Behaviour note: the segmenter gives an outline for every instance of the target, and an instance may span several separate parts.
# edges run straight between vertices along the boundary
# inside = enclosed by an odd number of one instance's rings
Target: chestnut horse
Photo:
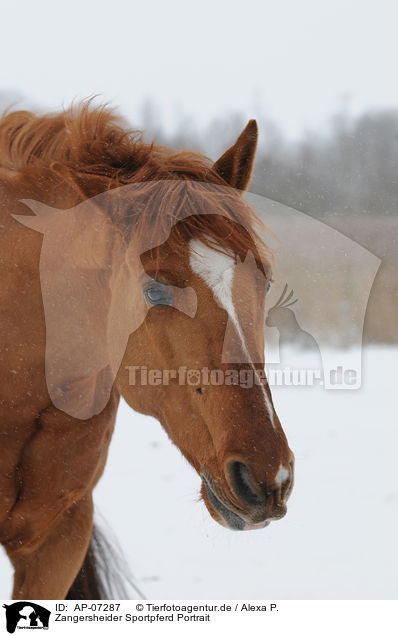
[[[102,473],[121,395],[136,411],[156,417],[201,478],[201,495],[211,516],[224,526],[238,530],[261,528],[284,515],[293,480],[293,456],[276,414],[264,372],[264,324],[265,296],[271,273],[268,252],[258,233],[258,220],[241,195],[249,186],[257,141],[257,124],[251,120],[234,145],[214,163],[197,154],[145,144],[137,133],[131,133],[111,112],[86,104],[59,114],[40,116],[27,112],[7,113],[0,121],[0,436],[0,539],[15,569],[13,599],[105,598],[95,557],[96,535],[93,526],[92,490]],[[244,387],[239,380],[241,372],[255,380]],[[143,380],[140,370],[150,370]],[[197,372],[206,369],[207,379]]]

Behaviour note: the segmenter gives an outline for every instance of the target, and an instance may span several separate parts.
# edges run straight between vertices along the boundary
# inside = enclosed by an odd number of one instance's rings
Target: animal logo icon
[[[273,327],[277,329],[279,333],[279,347],[280,359],[282,363],[291,362],[293,357],[298,359],[301,353],[305,354],[305,358],[300,363],[306,362],[305,366],[310,366],[313,368],[321,368],[321,354],[319,346],[317,342],[313,336],[302,328],[298,321],[294,311],[291,307],[298,302],[298,298],[294,299],[294,289],[288,293],[288,284],[286,283],[282,292],[276,303],[269,310],[265,322],[268,327]]]
[[[3,605],[6,611],[6,626],[8,633],[14,633],[17,628],[30,629],[28,628],[41,629],[48,629],[50,616],[51,612],[47,609],[35,603],[20,601],[8,605],[6,604]]]
[[[199,385],[199,384],[201,380],[201,374],[199,370],[189,370],[187,374],[187,381],[189,385],[194,386]]]

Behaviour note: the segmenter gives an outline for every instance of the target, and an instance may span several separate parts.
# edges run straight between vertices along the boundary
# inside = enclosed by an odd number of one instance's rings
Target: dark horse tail
[[[132,581],[119,553],[109,542],[98,528],[94,526],[90,543],[83,564],[66,596],[66,600],[95,600],[118,599],[128,599],[127,586],[132,587],[139,598],[143,598],[142,594]]]

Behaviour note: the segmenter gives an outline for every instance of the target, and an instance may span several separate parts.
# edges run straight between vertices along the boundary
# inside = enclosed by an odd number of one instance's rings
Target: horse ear
[[[240,135],[235,144],[230,148],[214,163],[213,168],[230,186],[243,191],[247,189],[251,179],[253,168],[258,136],[258,129],[256,120],[250,120],[246,127]]]

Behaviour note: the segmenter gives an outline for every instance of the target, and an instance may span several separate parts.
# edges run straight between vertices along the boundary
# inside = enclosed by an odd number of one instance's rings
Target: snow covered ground
[[[398,510],[397,460],[398,434],[396,411],[397,350],[379,347],[364,352],[362,389],[353,391],[326,391],[320,388],[273,387],[274,400],[280,419],[296,457],[296,481],[286,518],[262,530],[242,533],[229,531],[219,526],[211,519],[199,497],[199,478],[168,439],[157,421],[133,412],[122,403],[106,471],[95,493],[97,508],[117,536],[137,582],[148,599],[240,599],[244,598],[313,599],[343,599],[398,598],[397,562]],[[0,554],[0,599],[9,597],[11,586],[11,570],[5,555]]]

